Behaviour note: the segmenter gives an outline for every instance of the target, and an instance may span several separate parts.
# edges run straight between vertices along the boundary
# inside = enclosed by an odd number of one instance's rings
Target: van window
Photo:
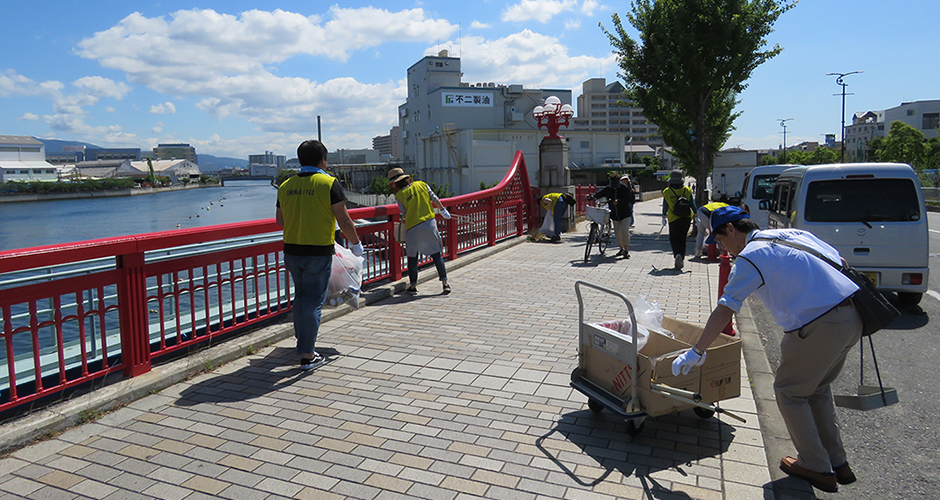
[[[774,183],[779,174],[766,174],[764,175],[757,175],[754,180],[753,187],[752,198],[759,200],[770,199],[773,197]],[[746,184],[745,186],[745,193],[746,191]]]
[[[919,206],[919,200],[914,183],[909,179],[841,179],[811,182],[808,187],[804,220],[814,222],[893,221],[918,221],[922,216]]]

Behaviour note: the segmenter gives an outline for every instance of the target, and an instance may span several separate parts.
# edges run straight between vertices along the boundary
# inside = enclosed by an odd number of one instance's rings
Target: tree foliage
[[[924,135],[921,131],[910,125],[900,121],[895,121],[891,123],[888,135],[876,145],[875,158],[881,162],[888,162],[907,163],[919,172],[928,167],[928,159],[930,155],[930,148],[925,140]]]
[[[658,125],[660,134],[689,174],[697,179],[697,201],[704,201],[705,180],[713,165],[714,157],[730,135],[733,122],[740,114],[734,111],[738,94],[746,88],[746,82],[756,67],[783,51],[779,44],[763,51],[776,19],[796,4],[772,0],[635,0],[627,19],[639,32],[639,40],[634,40],[627,32],[618,14],[612,15],[613,33],[600,26],[609,39],[617,55],[628,98],[643,109],[646,117]]]

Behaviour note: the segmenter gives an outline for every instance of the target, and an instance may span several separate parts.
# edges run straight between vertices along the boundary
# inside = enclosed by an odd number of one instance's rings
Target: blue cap
[[[710,216],[710,233],[704,242],[707,244],[715,244],[715,228],[725,224],[746,218],[749,218],[749,214],[739,207],[735,206],[721,207],[713,211]]]

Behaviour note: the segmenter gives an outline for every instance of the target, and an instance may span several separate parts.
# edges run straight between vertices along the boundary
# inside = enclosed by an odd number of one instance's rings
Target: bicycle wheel
[[[609,222],[600,229],[598,236],[598,242],[597,242],[599,251],[603,256],[610,242],[611,238],[612,224]]]
[[[592,221],[589,233],[586,242],[586,246],[584,256],[584,262],[588,262],[592,246],[597,238],[598,228],[598,224],[593,222]]]

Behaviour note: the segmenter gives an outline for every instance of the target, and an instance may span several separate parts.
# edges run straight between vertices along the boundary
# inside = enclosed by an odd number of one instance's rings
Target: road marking
[[[940,230],[929,230],[929,232],[936,233],[940,234]]]
[[[940,293],[937,292],[933,290],[928,290],[927,289],[926,294],[940,301]]]

